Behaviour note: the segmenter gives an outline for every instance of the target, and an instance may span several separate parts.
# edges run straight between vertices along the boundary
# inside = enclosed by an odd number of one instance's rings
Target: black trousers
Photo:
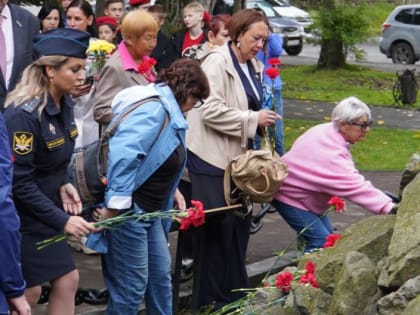
[[[232,292],[233,289],[246,288],[250,287],[246,270],[246,254],[249,237],[251,215],[249,215],[243,218],[236,215],[231,210],[224,212],[206,216],[206,222],[199,232],[197,242],[201,242],[204,246],[203,261],[200,272],[199,295],[199,306],[211,305],[216,309],[221,307],[243,296],[244,292]],[[208,209],[226,206],[223,190],[223,176],[212,176],[194,173],[190,172],[190,176],[192,185],[192,199],[202,201],[205,209]]]

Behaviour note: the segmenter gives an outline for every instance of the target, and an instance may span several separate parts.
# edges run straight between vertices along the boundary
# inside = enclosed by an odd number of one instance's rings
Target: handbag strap
[[[262,168],[260,171],[263,176],[265,180],[266,186],[265,184],[265,189],[261,191],[256,190],[252,185],[250,181],[247,181],[245,184],[248,189],[256,195],[260,195],[264,194],[268,191],[270,187],[270,183],[268,175],[266,169]]]
[[[245,126],[247,118],[246,115],[242,115],[241,118],[241,148],[243,152],[246,152],[248,148],[248,140],[246,134]]]
[[[232,168],[231,166],[232,162],[230,162],[227,167],[224,173],[224,181],[223,185],[224,189],[224,194],[225,200],[227,205],[231,205],[231,172]]]

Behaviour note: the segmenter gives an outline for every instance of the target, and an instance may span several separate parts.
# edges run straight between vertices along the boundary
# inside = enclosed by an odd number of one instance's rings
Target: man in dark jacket
[[[155,67],[157,72],[158,71],[169,67],[171,63],[177,59],[178,57],[175,47],[170,39],[162,32],[161,28],[165,21],[166,13],[162,5],[158,4],[148,7],[147,11],[152,14],[156,21],[158,25],[159,29],[157,36],[157,42],[156,46],[150,55],[158,62]]]
[[[0,113],[4,110],[3,106],[8,92],[13,90],[23,71],[33,60],[32,53],[32,43],[33,37],[39,33],[40,24],[38,18],[25,9],[10,3],[6,0],[0,0],[0,24],[0,30],[3,34],[4,46],[0,43],[1,48],[6,54],[6,69],[0,72]],[[3,75],[3,71],[6,75]]]

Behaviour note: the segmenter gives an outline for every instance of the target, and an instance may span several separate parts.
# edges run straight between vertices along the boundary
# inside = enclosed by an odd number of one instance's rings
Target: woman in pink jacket
[[[304,253],[323,246],[326,237],[333,232],[329,216],[322,216],[328,207],[327,203],[330,198],[335,195],[348,200],[377,214],[388,214],[394,206],[392,199],[376,188],[359,173],[355,166],[349,149],[352,144],[364,140],[369,131],[372,123],[370,110],[366,104],[354,97],[350,97],[341,101],[334,109],[332,113],[332,122],[315,126],[307,131],[297,139],[289,151],[283,157],[288,166],[289,175],[276,196],[273,204],[280,214],[291,227],[299,233],[303,228],[315,221],[303,234],[305,241]]]

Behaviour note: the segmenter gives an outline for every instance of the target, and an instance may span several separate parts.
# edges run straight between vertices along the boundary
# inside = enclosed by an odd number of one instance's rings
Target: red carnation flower
[[[279,76],[279,70],[273,67],[271,67],[265,70],[265,74],[271,79],[273,80],[277,77]]]
[[[198,227],[204,224],[205,222],[205,213],[203,209],[203,204],[199,201],[192,200],[191,203],[194,206],[187,210],[187,217],[181,218],[180,227],[178,228],[182,231],[188,230],[191,227]]]
[[[281,60],[278,58],[271,58],[268,60],[268,64],[270,64],[272,66],[279,66],[281,64]]]
[[[210,23],[211,17],[211,16],[208,11],[204,11],[203,16],[203,21],[206,23]]]
[[[333,206],[334,211],[338,213],[344,212],[345,208],[345,201],[340,198],[336,196],[333,196],[328,202],[328,206],[329,204],[332,208]]]
[[[309,273],[314,274],[315,272],[315,265],[312,261],[308,261],[305,266],[306,272],[307,273]]]
[[[153,58],[148,56],[144,56],[141,62],[138,66],[137,71],[145,77],[149,82],[153,82],[156,80],[154,66],[156,65],[157,61]]]
[[[151,69],[150,68],[150,67],[149,63],[145,62],[143,62],[138,65],[138,72],[142,74],[148,73],[146,72]]]
[[[339,234],[329,234],[327,237],[325,242],[323,246],[324,248],[333,247],[335,245],[336,241],[340,239],[341,237],[341,235]]]
[[[309,283],[312,287],[317,288],[319,288],[319,285],[316,278],[313,273],[304,273],[300,278],[299,283],[304,284],[305,284]]]
[[[294,278],[293,276],[294,275],[289,272],[284,272],[277,275],[275,283],[277,288],[278,288],[284,291],[285,292],[290,292],[291,287],[290,286]]]

